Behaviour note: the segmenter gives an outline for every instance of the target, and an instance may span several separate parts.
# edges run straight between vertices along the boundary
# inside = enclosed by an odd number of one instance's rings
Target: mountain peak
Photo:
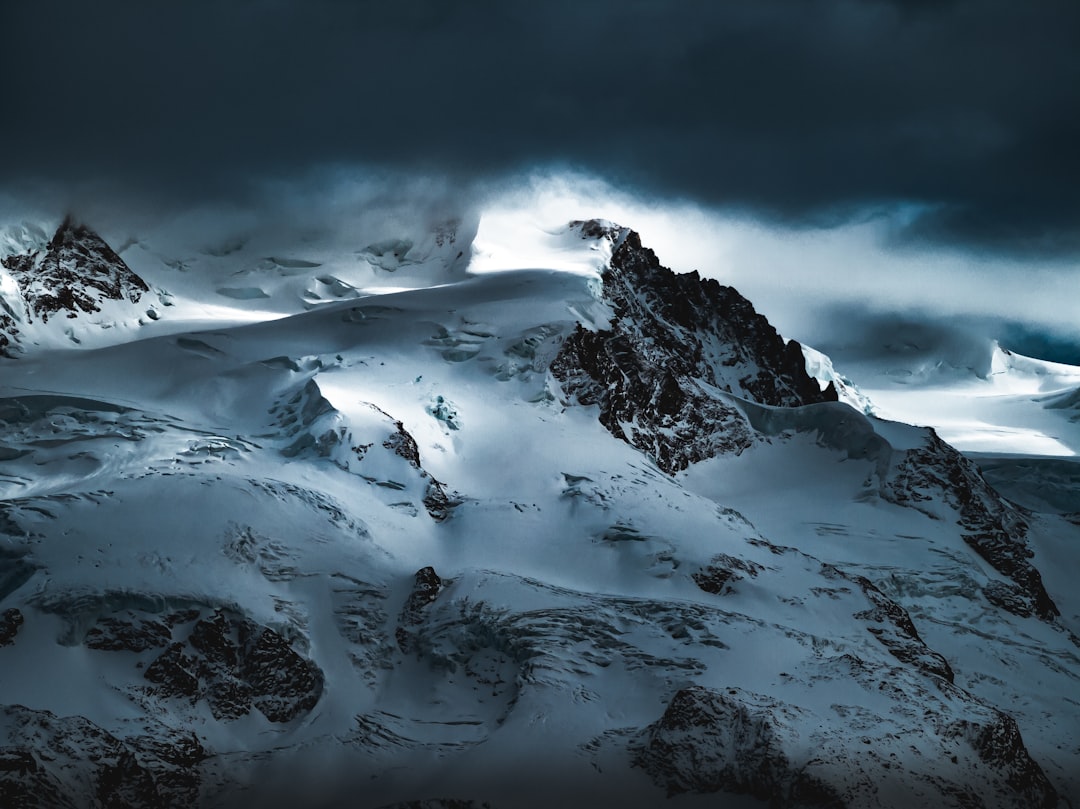
[[[584,238],[611,239],[612,255],[602,274],[603,295],[616,313],[608,330],[597,332],[579,326],[563,345],[551,368],[564,393],[584,405],[599,404],[601,421],[610,432],[653,457],[663,470],[673,474],[702,459],[745,449],[753,440],[753,432],[736,406],[710,391],[720,391],[765,405],[787,407],[838,400],[831,382],[824,390],[807,374],[801,346],[795,341],[785,341],[750,302],[733,289],[696,273],[677,274],[662,265],[653,250],[643,246],[637,232],[603,220],[571,222]]]
[[[1,261],[17,282],[26,304],[27,319],[32,322],[36,315],[44,324],[51,316],[63,313],[70,319],[82,314],[99,312],[106,301],[125,301],[136,304],[149,287],[98,234],[69,213],[53,235],[46,248],[21,255],[8,256]]]
[[[101,239],[98,235],[84,223],[76,218],[73,213],[68,212],[55,232],[49,243],[49,250],[57,249],[63,245],[79,241],[91,239]]]

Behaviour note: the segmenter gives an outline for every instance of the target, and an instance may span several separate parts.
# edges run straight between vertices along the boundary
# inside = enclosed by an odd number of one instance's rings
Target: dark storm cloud
[[[547,0],[356,0],[187,0],[183,2],[8,0],[0,13],[0,73],[5,80],[0,183],[101,183],[196,198],[230,193],[252,177],[284,177],[333,164],[376,166],[435,173],[464,181],[492,179],[534,165],[563,165],[595,172],[648,193],[683,197],[794,223],[841,221],[873,206],[910,202],[923,207],[903,236],[1047,255],[1080,251],[1080,102],[1080,5],[1073,0],[756,0],[747,3],[718,0]]]

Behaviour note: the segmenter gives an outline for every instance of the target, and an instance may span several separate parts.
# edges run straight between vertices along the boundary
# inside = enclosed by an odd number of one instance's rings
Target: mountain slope
[[[530,270],[483,274],[434,286],[337,302],[278,319],[62,353],[46,347],[5,364],[0,396],[0,694],[0,797],[9,802],[86,806],[428,806],[673,805],[1052,806],[1080,795],[1070,767],[1080,742],[1071,701],[1080,668],[1070,632],[1080,626],[1080,604],[1044,558],[1074,559],[1075,525],[1013,510],[929,432],[866,417],[837,402],[805,373],[799,345],[785,342],[733,292],[665,274],[631,231],[575,224],[563,242],[598,264],[597,272]],[[1001,571],[978,541],[985,517],[1017,567]],[[667,420],[702,404],[731,418],[680,422],[676,439]],[[665,406],[664,371],[674,380],[677,410]],[[1029,567],[1058,614],[1042,608]]]

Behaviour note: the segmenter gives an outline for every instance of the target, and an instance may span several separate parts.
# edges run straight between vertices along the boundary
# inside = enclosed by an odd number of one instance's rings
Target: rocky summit
[[[20,344],[20,324],[47,323],[52,318],[72,319],[100,312],[113,301],[131,305],[137,304],[149,290],[148,286],[98,234],[68,215],[48,243],[27,253],[7,255],[0,262],[15,283],[18,295],[0,297],[4,312],[0,313],[0,356],[11,356]]]

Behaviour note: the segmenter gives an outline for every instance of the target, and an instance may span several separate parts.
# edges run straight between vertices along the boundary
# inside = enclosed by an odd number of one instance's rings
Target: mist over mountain
[[[236,199],[258,183],[347,165],[449,177],[456,187],[508,177],[533,167],[581,169],[655,196],[738,211],[772,223],[824,225],[855,221],[884,206],[907,205],[912,213],[898,230],[900,241],[972,248],[984,253],[1076,259],[1079,168],[1073,146],[1079,126],[1072,90],[1080,74],[1080,11],[1068,0],[1014,3],[1003,0],[829,0],[740,3],[578,2],[407,0],[400,2],[191,2],[152,7],[125,1],[89,5],[70,0],[16,1],[4,8],[8,44],[0,55],[0,70],[13,81],[13,105],[0,139],[4,154],[0,185],[19,190],[42,187],[91,199],[136,190],[162,207],[183,200]]]

